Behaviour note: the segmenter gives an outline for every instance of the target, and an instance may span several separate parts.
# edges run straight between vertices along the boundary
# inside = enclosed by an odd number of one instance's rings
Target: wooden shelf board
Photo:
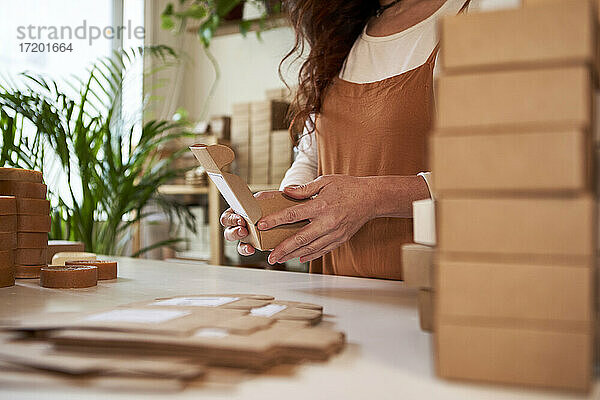
[[[185,195],[204,194],[208,193],[208,186],[196,186],[180,184],[175,185],[163,185],[159,186],[158,191],[160,194],[167,195]]]
[[[235,21],[225,21],[218,27],[214,37],[237,34],[241,33],[239,25],[241,21],[237,20]],[[290,26],[284,14],[276,14],[266,18],[264,21],[264,30],[272,29],[286,26]],[[259,30],[259,19],[248,20],[251,24],[247,32],[255,32]],[[196,34],[198,31],[198,26],[194,26],[187,29],[187,32]]]

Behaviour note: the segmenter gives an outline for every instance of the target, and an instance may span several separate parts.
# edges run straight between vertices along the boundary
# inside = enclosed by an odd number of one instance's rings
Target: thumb
[[[284,193],[289,196],[296,199],[304,199],[309,198],[319,193],[322,188],[326,185],[325,179],[317,178],[317,179],[306,184],[300,185],[286,186],[284,189]]]

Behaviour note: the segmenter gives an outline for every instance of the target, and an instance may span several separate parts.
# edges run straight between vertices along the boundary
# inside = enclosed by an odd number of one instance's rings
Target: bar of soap
[[[52,262],[53,256],[58,253],[65,252],[84,252],[85,248],[84,243],[80,242],[61,240],[48,240],[48,255],[47,264],[57,265]]]
[[[51,220],[49,215],[18,215],[17,222],[17,232],[50,232]]]
[[[46,216],[50,214],[50,203],[48,200],[31,198],[16,198],[16,213],[22,215],[46,215]]]
[[[47,248],[30,248],[26,249],[18,248],[15,252],[15,264],[22,265],[41,265],[46,263],[47,255]]]
[[[0,196],[0,215],[13,215],[17,213],[16,202],[16,198],[13,196]]]
[[[41,183],[28,182],[12,180],[0,180],[0,194],[4,195],[28,198],[37,199],[45,199],[47,192],[47,187],[45,184]]]
[[[42,183],[43,179],[42,172],[38,171],[16,168],[8,168],[4,167],[0,169],[0,180],[7,181],[21,181],[37,183]]]
[[[44,232],[17,232],[17,247],[21,249],[40,248],[48,247],[48,234]]]
[[[15,265],[15,277],[19,279],[30,279],[39,278],[40,274],[41,268],[46,266],[45,263],[44,265],[30,266],[19,265]]]
[[[50,288],[83,288],[95,286],[97,285],[98,273],[97,267],[85,265],[86,266],[58,266],[53,265],[41,268],[40,282],[40,286]]]
[[[74,260],[76,261],[65,261],[65,266],[93,266],[97,267],[98,271],[98,280],[111,280],[117,278],[117,261],[106,261],[102,260],[90,261]]]
[[[0,251],[16,249],[17,247],[17,234],[14,232],[0,232]]]
[[[64,266],[66,261],[94,261],[97,259],[96,254],[92,253],[84,252],[61,252],[55,254],[52,259],[52,266]]]
[[[6,266],[4,266],[0,265],[0,287],[6,287],[13,286],[15,283],[15,269],[14,265]]]

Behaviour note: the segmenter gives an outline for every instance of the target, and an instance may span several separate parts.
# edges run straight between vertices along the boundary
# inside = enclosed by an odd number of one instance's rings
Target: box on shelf
[[[434,135],[431,139],[431,168],[436,172],[432,174],[437,196],[456,195],[466,192],[475,192],[492,193],[521,191],[528,192],[552,192],[581,191],[591,188],[593,179],[592,166],[591,141],[589,133],[581,130],[572,129],[568,130],[525,132],[510,131],[491,135],[486,133],[467,135]]]
[[[266,100],[268,101],[252,102],[250,106],[250,124],[252,135],[262,133],[267,134],[275,130],[287,129],[288,125],[286,119],[289,103],[281,101]]]
[[[428,332],[432,332],[434,329],[434,292],[430,289],[419,289],[417,296],[418,307],[420,327],[422,331]]]
[[[253,196],[247,184],[240,177],[224,171],[225,167],[233,162],[235,155],[233,151],[226,146],[220,145],[207,146],[203,145],[195,145],[190,148],[202,166],[206,169],[209,176],[232,209],[246,220],[249,234],[243,241],[250,244],[258,250],[267,250],[271,249],[306,225],[306,222],[283,225],[266,231],[259,231],[256,226],[261,217],[303,202],[285,197],[281,192],[272,193],[270,197],[258,199]]]
[[[494,131],[506,132],[507,129],[558,129],[563,127],[590,128],[592,121],[592,77],[589,67],[584,66],[542,68],[534,70],[515,70],[443,76],[438,79],[436,102],[438,106],[437,119],[437,133],[441,134],[459,130],[465,132],[487,129],[490,133]]]
[[[280,88],[266,89],[265,93],[267,100],[275,100],[280,101],[291,102],[295,94],[297,88],[293,87],[290,88],[284,87]]]
[[[250,103],[238,103],[233,105],[233,111],[231,119],[231,141],[233,145],[244,144],[249,146],[250,136]]]
[[[474,70],[531,67],[550,65],[571,65],[576,63],[591,66],[597,63],[597,19],[594,3],[590,0],[562,0],[558,1],[545,1],[545,6],[521,9],[503,10],[493,12],[464,14],[444,18],[441,24],[441,35],[442,39],[441,56],[444,72],[449,74]]]

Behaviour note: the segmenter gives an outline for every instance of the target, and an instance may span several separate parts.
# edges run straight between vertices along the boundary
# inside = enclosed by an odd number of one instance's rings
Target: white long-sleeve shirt
[[[400,32],[391,35],[380,37],[369,36],[366,32],[366,27],[355,42],[339,74],[341,79],[355,83],[370,83],[386,79],[403,73],[422,65],[429,57],[438,42],[437,23],[442,16],[457,14],[464,4],[466,0],[447,0],[439,9],[426,19]],[[314,133],[309,135],[305,132],[299,142],[296,159],[286,174],[280,185],[280,189],[286,186],[304,184],[318,178],[318,152],[317,139]],[[430,190],[429,182],[430,172],[424,172],[419,174],[424,178]],[[471,0],[469,9],[476,7],[477,0]]]

